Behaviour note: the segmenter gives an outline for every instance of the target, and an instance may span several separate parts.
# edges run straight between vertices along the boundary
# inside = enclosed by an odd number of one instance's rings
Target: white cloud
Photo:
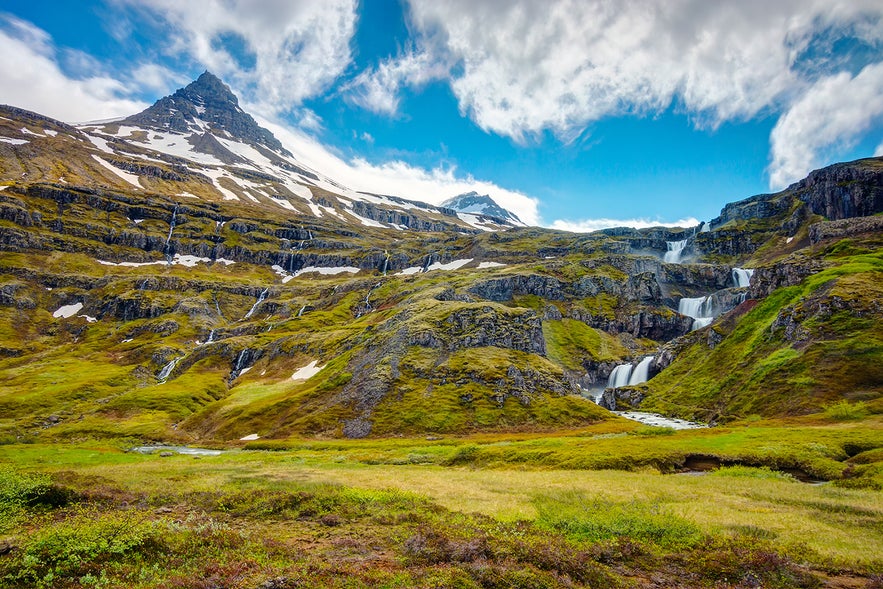
[[[748,119],[789,100],[805,84],[794,64],[819,30],[852,24],[854,34],[881,39],[880,5],[870,0],[839,1],[819,0],[749,0],[733,3],[698,0],[649,0],[620,3],[578,0],[563,0],[553,3],[524,0],[411,0],[409,15],[433,64],[458,63],[451,71],[451,86],[462,108],[483,129],[519,140],[548,129],[563,137],[571,137],[589,123],[608,116],[662,111],[673,103],[692,115],[697,124],[713,127],[727,120]],[[392,91],[396,84],[377,87]]]
[[[882,142],[875,148],[873,156],[878,157],[883,156],[883,142]]]
[[[580,220],[576,221],[568,220],[554,220],[550,226],[550,228],[579,233],[586,233],[603,229],[619,227],[629,227],[637,229],[653,227],[692,227],[697,225],[701,222],[692,217],[670,222],[642,218],[632,219],[611,219],[605,218]]]
[[[208,0],[197,2],[183,2],[179,0],[116,0],[118,4],[160,19],[168,32],[165,50],[172,55],[187,54],[243,92],[243,97],[269,113],[283,112],[324,91],[344,72],[351,60],[350,42],[356,26],[356,2],[351,0]]]
[[[358,105],[373,112],[387,114],[395,114],[398,110],[402,86],[418,87],[430,81],[446,77],[449,67],[424,51],[409,51],[397,57],[384,60],[375,68],[361,72],[346,88],[349,93],[349,99]]]
[[[395,196],[434,204],[438,204],[456,195],[475,190],[482,194],[489,194],[498,204],[512,211],[528,225],[539,225],[538,200],[520,192],[503,188],[493,183],[476,179],[469,175],[458,176],[456,169],[439,167],[429,170],[413,166],[401,161],[392,161],[377,165],[358,158],[348,162],[332,152],[313,138],[301,132],[257,116],[258,122],[273,132],[288,149],[292,151],[303,164],[354,190]]]
[[[65,121],[80,121],[126,115],[143,110],[147,105],[131,97],[130,90],[121,82],[99,71],[87,72],[81,70],[82,79],[69,78],[60,68],[58,62],[58,53],[48,34],[31,24],[8,16],[0,22],[0,41],[0,54],[3,58],[0,62],[0,102],[28,109]],[[98,63],[82,60],[80,65],[95,68]]]
[[[856,77],[844,72],[821,79],[793,104],[779,120],[771,134],[771,146],[770,183],[772,188],[782,188],[806,175],[810,171],[829,162],[824,159],[836,152],[853,146],[859,135],[869,129],[875,121],[883,121],[883,62],[867,66]]]

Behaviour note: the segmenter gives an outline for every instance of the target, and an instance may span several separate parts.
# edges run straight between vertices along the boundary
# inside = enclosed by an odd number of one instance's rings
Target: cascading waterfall
[[[649,367],[653,360],[654,356],[646,356],[636,365],[630,364],[622,364],[615,367],[608,379],[608,388],[616,388],[636,385],[645,382],[649,379]]]
[[[691,330],[696,330],[708,325],[713,321],[714,317],[712,296],[705,297],[691,298],[683,298],[679,300],[678,311],[680,314],[688,316],[694,319]]]
[[[260,294],[256,302],[249,311],[244,317],[243,320],[251,317],[257,308],[260,304],[260,303],[264,301],[266,297],[268,292],[268,288],[265,288]]]
[[[732,268],[732,276],[735,287],[750,287],[750,280],[754,272],[754,269]]]
[[[628,386],[636,385],[647,381],[649,377],[649,367],[653,360],[654,356],[645,356],[633,370],[628,382]]]
[[[162,368],[160,372],[157,376],[157,380],[161,383],[163,383],[166,381],[177,364],[184,356],[173,359],[169,362]]]
[[[203,345],[209,344],[214,342],[214,338],[215,330],[211,329],[208,338],[204,343]]]
[[[386,277],[388,266],[390,256],[386,251],[382,269],[382,275]]]
[[[608,388],[616,388],[624,386],[628,386],[631,374],[633,368],[632,364],[623,364],[615,367],[611,373],[608,380]]]
[[[690,238],[677,241],[666,241],[667,250],[664,256],[664,262],[671,263],[680,263],[682,253],[686,246],[689,239]]]

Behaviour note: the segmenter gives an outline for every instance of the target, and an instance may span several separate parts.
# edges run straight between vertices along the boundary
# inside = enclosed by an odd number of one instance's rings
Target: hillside
[[[307,166],[246,114],[223,83],[208,74],[132,118],[76,128],[11,106],[0,109],[0,306],[0,437],[5,440],[69,440],[100,437],[223,442],[257,434],[260,438],[389,436],[568,429],[617,418],[604,408],[638,407],[705,421],[811,414],[838,400],[861,401],[881,411],[883,336],[881,329],[883,159],[876,158],[826,167],[782,192],[728,204],[717,219],[694,229],[613,229],[582,235],[513,225],[512,219],[433,206],[404,198],[355,193]]]

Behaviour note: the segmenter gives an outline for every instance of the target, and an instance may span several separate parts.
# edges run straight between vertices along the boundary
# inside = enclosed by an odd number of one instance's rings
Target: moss
[[[618,361],[629,353],[616,338],[604,332],[592,328],[581,322],[570,319],[564,319],[559,321],[543,321],[543,332],[547,348],[547,354],[550,359],[570,370],[578,371],[583,370],[583,363],[587,360],[598,362]]]

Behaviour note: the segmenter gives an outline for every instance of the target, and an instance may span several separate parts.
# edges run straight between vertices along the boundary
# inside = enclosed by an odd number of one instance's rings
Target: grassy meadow
[[[0,587],[647,587],[878,587],[883,581],[883,417],[832,407],[828,413],[800,419],[740,422],[727,427],[676,432],[615,419],[563,434],[485,434],[477,436],[351,440],[296,439],[242,443],[215,456],[131,452],[127,440],[50,444],[0,445]],[[720,467],[707,472],[690,470],[704,463]]]

